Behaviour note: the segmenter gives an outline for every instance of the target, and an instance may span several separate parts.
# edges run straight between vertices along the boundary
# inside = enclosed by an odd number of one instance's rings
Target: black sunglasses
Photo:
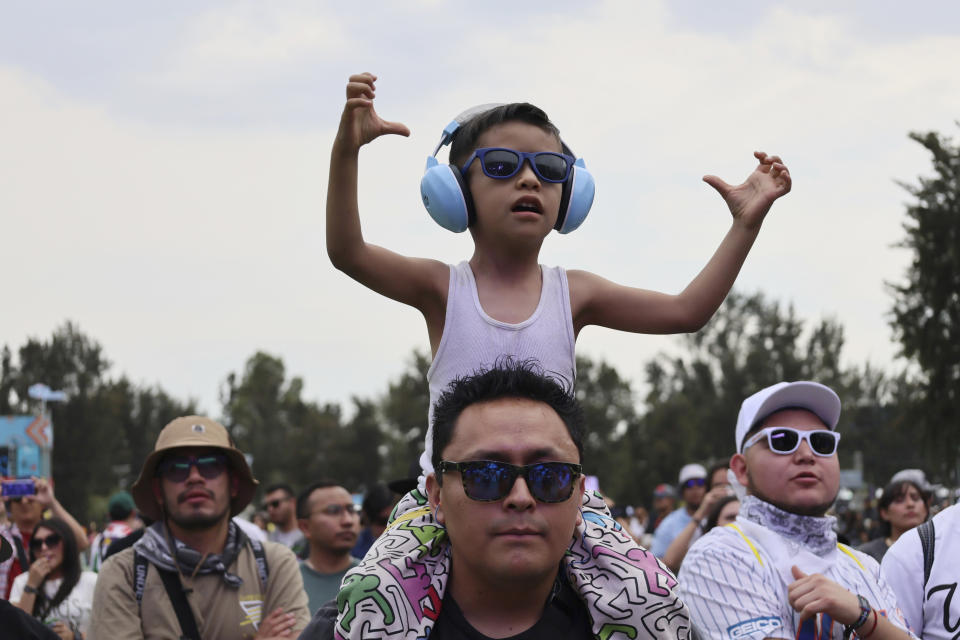
[[[62,539],[60,534],[52,533],[44,538],[40,538],[36,536],[32,537],[29,546],[32,551],[37,552],[45,545],[48,549],[52,549],[61,543]]]
[[[207,454],[202,456],[186,455],[178,455],[167,457],[158,465],[157,474],[170,481],[178,483],[184,481],[189,477],[191,467],[195,466],[202,477],[206,479],[214,479],[227,470],[227,460],[224,454]]]
[[[578,464],[562,462],[544,462],[521,466],[495,461],[482,460],[478,461],[459,462],[441,461],[438,468],[441,475],[453,471],[460,471],[464,492],[468,498],[478,501],[489,502],[501,500],[510,493],[518,477],[523,477],[531,494],[536,500],[546,503],[558,503],[569,499],[573,492],[576,479],[582,474],[582,467]]]
[[[287,498],[282,498],[264,502],[264,509],[274,509],[284,502],[290,499],[290,497],[285,497]]]
[[[568,179],[575,161],[573,157],[565,154],[553,152],[522,152],[506,148],[478,148],[464,166],[461,173],[465,174],[475,158],[479,158],[483,173],[488,177],[495,179],[507,179],[512,177],[520,171],[524,162],[528,160],[538,178],[551,183],[562,183]]]

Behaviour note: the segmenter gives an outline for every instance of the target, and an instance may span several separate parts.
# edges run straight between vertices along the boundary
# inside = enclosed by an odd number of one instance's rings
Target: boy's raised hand
[[[748,228],[759,227],[774,201],[790,191],[792,183],[789,171],[778,156],[772,156],[757,150],[754,155],[760,163],[750,176],[741,185],[733,186],[714,175],[704,176],[703,180],[719,192],[726,202],[735,220],[741,222]]]
[[[379,117],[373,106],[376,76],[366,72],[350,76],[346,89],[347,99],[337,136],[338,142],[351,149],[356,149],[384,134],[410,135],[409,129],[401,123],[386,121]]]

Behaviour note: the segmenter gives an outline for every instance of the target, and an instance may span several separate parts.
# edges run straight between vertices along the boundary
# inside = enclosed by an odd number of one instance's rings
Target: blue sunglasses
[[[494,179],[507,179],[516,175],[522,168],[524,161],[528,161],[537,177],[546,182],[553,183],[562,183],[568,180],[576,159],[566,154],[551,152],[523,152],[505,148],[478,148],[461,170],[465,175],[474,159],[479,158],[483,174]]]

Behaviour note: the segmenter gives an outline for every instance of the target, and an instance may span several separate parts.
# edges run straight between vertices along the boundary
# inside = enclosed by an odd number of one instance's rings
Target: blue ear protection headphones
[[[450,144],[456,131],[470,119],[499,105],[487,104],[469,110],[460,115],[444,128],[441,139],[432,155],[428,157],[420,188],[423,203],[432,218],[442,227],[457,233],[462,232],[475,222],[475,214],[473,202],[466,180],[458,166],[440,163],[435,157],[442,147]],[[592,205],[595,192],[595,181],[581,158],[577,158],[569,179],[563,184],[559,212],[555,228],[561,234],[569,233],[579,227],[587,216]],[[563,152],[575,157],[567,145],[561,141]]]

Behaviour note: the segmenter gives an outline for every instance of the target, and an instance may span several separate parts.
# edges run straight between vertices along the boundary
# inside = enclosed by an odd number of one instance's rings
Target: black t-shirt
[[[540,619],[529,629],[503,640],[554,640],[560,638],[581,639],[592,639],[590,620],[585,606],[565,580],[558,580],[558,587],[546,605]],[[430,640],[492,640],[487,636],[483,635],[471,626],[448,590],[443,599],[442,608],[434,627],[430,634]]]

